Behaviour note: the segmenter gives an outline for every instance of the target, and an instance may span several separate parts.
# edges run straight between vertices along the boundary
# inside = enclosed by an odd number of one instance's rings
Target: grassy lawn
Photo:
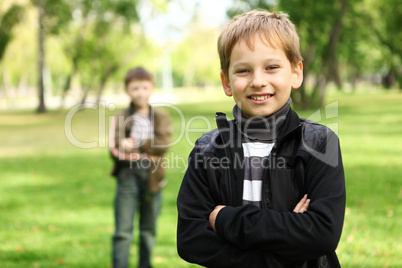
[[[29,112],[0,112],[0,238],[0,267],[110,267],[111,238],[113,231],[113,214],[112,205],[115,189],[115,180],[109,175],[112,165],[105,143],[109,115],[114,114],[108,109],[85,109],[71,115],[70,125],[67,112],[51,112],[45,115],[35,115]],[[299,115],[320,121],[338,131],[341,142],[347,185],[347,201],[346,218],[338,253],[343,267],[402,267],[402,220],[402,184],[399,176],[402,172],[402,94],[394,93],[343,95],[337,93],[328,103],[338,100],[339,107],[328,108],[326,112],[302,111]],[[153,257],[154,267],[196,267],[181,260],[176,253],[176,199],[188,155],[196,138],[211,128],[215,128],[214,112],[219,110],[231,114],[232,103],[229,99],[222,102],[188,104],[178,106],[183,113],[183,118],[177,111],[170,109],[175,127],[175,144],[169,152],[171,166],[167,176],[169,182],[163,193],[163,206],[159,220],[157,243]],[[137,231],[131,254],[133,267],[137,260]],[[94,148],[83,149],[76,146],[80,143]]]

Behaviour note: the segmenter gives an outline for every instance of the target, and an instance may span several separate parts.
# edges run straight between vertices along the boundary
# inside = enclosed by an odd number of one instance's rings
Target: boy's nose
[[[263,74],[259,72],[254,72],[250,85],[251,88],[261,88],[267,86],[268,83]]]

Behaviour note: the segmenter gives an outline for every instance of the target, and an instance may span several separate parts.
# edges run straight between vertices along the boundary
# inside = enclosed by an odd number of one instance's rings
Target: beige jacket
[[[117,176],[121,168],[124,167],[130,166],[130,161],[150,161],[149,176],[149,189],[151,193],[158,192],[163,186],[162,180],[163,180],[166,171],[163,156],[168,149],[172,138],[172,127],[168,113],[159,108],[154,108],[151,106],[150,120],[154,130],[154,138],[146,141],[137,148],[122,148],[121,144],[123,139],[130,137],[130,132],[132,127],[133,121],[131,117],[135,111],[134,106],[131,104],[128,108],[120,112],[112,119],[110,132],[109,135],[109,145],[111,156],[115,163],[112,173],[112,175]]]

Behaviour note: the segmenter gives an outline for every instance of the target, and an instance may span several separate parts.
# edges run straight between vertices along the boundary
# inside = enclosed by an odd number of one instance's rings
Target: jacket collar
[[[300,119],[296,112],[295,112],[291,109],[290,109],[287,115],[284,123],[282,127],[279,132],[277,142],[278,145],[290,135],[296,131],[300,130],[301,128],[301,124]]]
[[[131,116],[132,114],[136,112],[137,109],[135,107],[132,101],[131,101],[128,108],[126,110],[126,114],[127,116]],[[150,104],[149,106],[150,110],[150,116],[153,112],[153,108]]]
[[[301,130],[301,124],[300,119],[296,112],[291,109],[289,109],[283,124],[279,131],[277,139],[276,144],[280,144],[284,140],[290,135],[296,131]],[[217,112],[216,115],[216,119],[217,125],[222,138],[223,135],[223,143],[228,142],[234,138],[229,136],[230,134],[234,135],[235,134],[240,134],[238,129],[230,131],[230,128],[226,118],[226,114]],[[233,143],[240,145],[239,143]]]
[[[236,124],[239,128],[244,137],[248,140],[263,141],[276,141],[279,132],[287,118],[287,114],[291,108],[291,98],[289,98],[282,108],[272,114],[268,116],[254,116],[249,118],[245,116],[241,109],[236,105],[234,106],[233,110],[233,114],[236,120]]]

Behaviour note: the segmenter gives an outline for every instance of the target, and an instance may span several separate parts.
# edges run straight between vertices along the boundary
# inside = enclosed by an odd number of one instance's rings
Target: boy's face
[[[221,78],[224,91],[227,96],[232,96],[237,104],[245,115],[250,117],[255,116],[268,116],[274,113],[284,106],[290,96],[291,88],[299,88],[303,80],[303,66],[300,61],[296,66],[292,66],[285,53],[282,48],[273,48],[261,39],[260,34],[255,34],[253,38],[254,48],[253,50],[248,46],[246,41],[241,40],[236,43],[233,48],[230,59],[230,63],[227,78],[221,71]]]
[[[133,80],[131,81],[130,81],[126,88],[127,93],[131,98],[134,105],[139,108],[143,108],[148,106],[149,99],[153,92],[154,88],[153,84],[151,81],[145,80]]]

